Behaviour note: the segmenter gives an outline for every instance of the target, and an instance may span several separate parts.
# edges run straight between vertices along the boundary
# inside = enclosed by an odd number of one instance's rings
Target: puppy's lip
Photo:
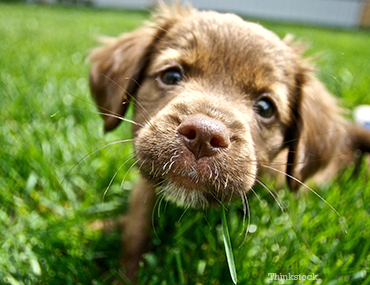
[[[170,173],[166,174],[166,179],[179,186],[185,187],[186,188],[190,190],[204,189],[206,184],[205,185],[204,181],[195,175],[193,175],[186,173],[172,172],[174,173]]]

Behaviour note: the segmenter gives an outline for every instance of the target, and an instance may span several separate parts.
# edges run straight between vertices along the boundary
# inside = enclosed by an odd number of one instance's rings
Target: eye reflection
[[[254,107],[257,114],[264,118],[270,118],[274,115],[275,111],[273,103],[267,98],[262,98],[256,103]]]

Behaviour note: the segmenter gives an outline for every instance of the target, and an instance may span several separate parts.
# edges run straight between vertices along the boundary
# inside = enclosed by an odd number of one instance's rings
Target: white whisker
[[[104,202],[105,197],[110,187],[114,180],[114,179],[120,170],[128,161],[134,157],[136,156],[134,155],[133,155],[122,164],[115,173],[109,183],[103,194],[102,201]]]
[[[243,230],[245,226],[246,209],[247,209],[248,215],[248,222],[247,227],[243,241],[240,247],[243,245],[247,238],[249,230],[250,230],[251,219],[251,215],[250,210],[249,203],[246,191],[241,193],[241,197],[243,204],[243,214],[244,212],[243,219]]]
[[[72,171],[82,163],[82,162],[95,153],[109,146],[110,146],[121,143],[131,142],[134,140],[132,139],[127,139],[125,140],[115,141],[111,143],[110,143],[98,148],[91,152],[86,155],[75,164],[67,173],[61,183],[62,185],[67,176],[70,175]],[[64,163],[62,165],[66,163],[64,161]]]
[[[260,180],[256,180],[261,186],[267,190],[277,203],[279,206],[283,214],[287,214],[293,224],[295,232],[299,234],[309,250],[312,253],[311,248],[306,238],[303,234],[301,230],[299,229],[297,224],[292,215],[289,209],[290,208],[285,207],[284,202],[279,200],[279,197],[275,190],[274,189],[274,193]],[[288,210],[287,211],[287,213],[286,213],[284,209]]]
[[[310,187],[306,184],[301,181],[293,176],[288,174],[284,172],[274,168],[270,166],[265,165],[261,165],[261,166],[275,171],[284,175],[285,175],[291,179],[292,179],[300,184],[309,190],[313,193],[325,203],[340,217],[341,217],[340,213],[328,202],[320,195]]]
[[[156,199],[155,205],[154,206],[152,210],[152,218],[151,220],[152,224],[152,228],[155,236],[160,240],[161,240],[158,235],[155,226],[155,210],[158,205],[158,219],[160,216],[160,209],[163,199],[164,201],[164,197],[163,195],[159,198],[161,199]]]
[[[123,188],[123,184],[125,181],[127,176],[130,171],[139,161],[137,159],[129,168],[126,172],[126,173],[121,183],[120,188]],[[130,158],[129,159],[129,160],[135,157],[137,155],[135,155]]]
[[[270,221],[272,226],[274,230],[274,234],[275,240],[276,245],[278,245],[278,240],[277,240],[275,227],[271,220],[271,217],[269,213],[261,199],[258,195],[254,190],[255,189],[251,188],[250,191],[252,191],[257,199],[258,199],[263,208],[268,216],[268,220]]]

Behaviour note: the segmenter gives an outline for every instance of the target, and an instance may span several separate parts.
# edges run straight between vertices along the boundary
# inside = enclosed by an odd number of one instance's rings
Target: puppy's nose
[[[230,144],[230,140],[228,130],[226,126],[222,123],[218,121],[202,115],[196,115],[189,117],[180,124],[177,129],[177,132],[182,136],[184,143],[189,150],[195,155],[197,159],[204,156],[210,156],[214,155],[221,150],[226,150]]]

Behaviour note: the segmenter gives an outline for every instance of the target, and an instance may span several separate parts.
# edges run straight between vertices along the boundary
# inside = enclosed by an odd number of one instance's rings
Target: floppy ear
[[[292,191],[298,190],[301,184],[291,177],[303,182],[314,175],[318,174],[330,165],[335,168],[335,172],[340,169],[343,163],[348,163],[354,159],[354,152],[358,149],[364,152],[370,152],[370,132],[365,130],[346,121],[342,115],[342,111],[338,106],[335,98],[328,92],[324,86],[313,74],[313,72],[306,68],[302,72],[298,77],[298,100],[294,111],[295,115],[295,120],[290,130],[289,143],[289,151],[287,168],[288,178],[288,184]]]
[[[345,148],[347,133],[347,124],[340,114],[340,110],[334,97],[330,95],[321,82],[315,78],[311,71],[305,70],[305,74],[300,76],[299,87],[299,100],[296,108],[295,137],[292,142],[289,151],[287,173],[293,177],[303,182],[328,165],[332,158],[337,157]],[[297,190],[300,186],[298,182],[288,177],[288,184],[292,190]]]
[[[178,4],[170,5],[160,2],[153,16],[155,24],[148,24],[130,33],[125,34],[118,38],[106,38],[104,41],[106,45],[102,47],[97,48],[91,52],[90,57],[92,64],[90,72],[90,87],[91,93],[102,113],[111,114],[103,116],[105,122],[104,127],[106,132],[113,129],[122,121],[118,118],[124,115],[131,97],[134,96],[145,73],[145,69],[150,59],[153,48],[156,44],[176,21],[183,19],[192,13],[192,8]]]
[[[147,25],[132,32],[124,35],[118,38],[105,39],[106,46],[97,48],[91,52],[90,57],[92,64],[90,72],[90,89],[93,97],[102,113],[109,114],[111,116],[103,115],[104,121],[104,128],[106,132],[113,129],[122,121],[118,118],[124,115],[129,103],[130,97],[134,95],[137,89],[147,63],[151,49],[154,43],[157,31],[153,26]]]

